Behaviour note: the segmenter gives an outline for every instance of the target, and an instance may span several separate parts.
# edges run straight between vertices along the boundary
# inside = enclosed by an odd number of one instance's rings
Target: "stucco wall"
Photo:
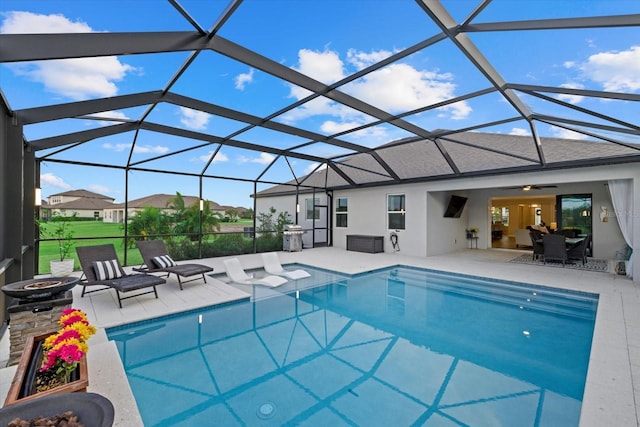
[[[383,236],[385,253],[394,251],[389,240],[390,232],[387,228],[386,209],[387,194],[406,194],[406,229],[398,231],[400,251],[405,254],[415,256],[431,256],[469,247],[464,230],[469,227],[479,227],[478,248],[491,248],[490,217],[491,197],[521,196],[520,190],[502,190],[506,187],[529,184],[554,184],[559,187],[545,189],[543,194],[592,194],[593,218],[593,256],[597,258],[612,259],[617,251],[624,249],[625,243],[615,217],[610,215],[608,222],[601,222],[598,215],[601,205],[614,212],[606,183],[610,179],[631,179],[634,183],[634,198],[640,201],[640,168],[634,164],[627,164],[548,171],[544,173],[527,173],[404,185],[335,191],[333,195],[334,200],[340,197],[348,197],[348,228],[333,228],[333,246],[346,248],[346,235],[351,234],[363,234]],[[273,205],[278,210],[290,210],[295,212],[295,196],[274,198],[257,198],[258,213]],[[469,197],[461,218],[444,218],[443,214],[451,194]],[[640,216],[637,202],[632,214],[634,221],[634,242],[640,242]],[[634,254],[634,276],[640,279],[640,250]],[[304,196],[300,195],[301,209],[305,209],[302,200]]]

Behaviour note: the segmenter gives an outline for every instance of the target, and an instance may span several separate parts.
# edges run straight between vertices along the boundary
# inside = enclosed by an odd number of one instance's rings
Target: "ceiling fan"
[[[557,185],[521,185],[523,186],[505,187],[501,189],[505,190],[514,189],[519,189],[523,191],[538,190],[545,188],[557,188]]]

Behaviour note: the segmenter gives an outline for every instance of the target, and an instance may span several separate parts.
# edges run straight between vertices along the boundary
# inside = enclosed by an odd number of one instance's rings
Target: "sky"
[[[328,85],[438,33],[438,29],[412,0],[327,0],[323,1],[269,0],[245,0],[218,34]],[[640,35],[637,27],[513,32],[509,35],[478,33],[469,36],[507,82],[629,93],[640,93]],[[180,52],[157,55],[152,54],[8,64],[0,64],[0,88],[13,110],[163,89],[190,54]],[[159,171],[201,172],[215,153],[206,174],[237,179],[233,181],[210,179],[203,181],[203,196],[222,205],[252,207],[253,183],[240,181],[261,177],[268,182],[285,182],[313,170],[318,164],[293,159],[289,165],[283,158],[264,173],[273,155],[224,146],[218,153],[210,145],[167,158],[161,156],[183,149],[187,142],[181,138],[145,131],[139,133],[130,161]],[[390,113],[398,114],[488,87],[487,80],[446,40],[349,83],[342,90]],[[168,1],[3,0],[0,4],[0,33],[163,31],[194,31],[192,27]],[[309,95],[308,91],[214,52],[203,52],[171,88],[172,92],[263,117]],[[43,197],[69,190],[84,189],[113,197],[119,202],[156,193],[198,195],[198,178],[138,171],[125,172],[107,168],[94,168],[44,161],[40,172]],[[633,0],[562,0],[536,1],[496,0],[481,12],[474,22],[487,22],[640,13],[640,2]],[[515,115],[506,101],[494,93],[405,118],[426,129],[462,128]],[[329,136],[371,122],[375,119],[321,96],[277,117],[276,121]],[[223,137],[242,129],[244,124],[164,102],[151,111],[150,121]],[[126,133],[88,142],[69,151],[44,150],[36,155],[101,164],[126,165],[134,135]],[[27,126],[23,131],[28,140],[94,128],[120,120],[136,120],[147,110],[147,106],[99,114],[103,120],[67,119]],[[640,111],[633,103],[568,95],[552,95],[561,100],[637,124]],[[183,0],[178,2],[201,27],[209,29],[227,5],[227,1]],[[408,136],[405,130],[388,126],[374,126],[340,138],[371,147]],[[233,137],[238,140],[285,148],[304,143],[305,139],[256,128]],[[531,110],[594,121],[554,103],[524,97]],[[473,0],[442,1],[456,20],[464,20],[480,2]],[[328,156],[350,154],[348,150],[319,143],[300,149],[300,153]],[[530,127],[523,121],[489,128],[485,131],[529,136]],[[585,136],[550,126],[539,128],[542,136],[582,138]],[[270,185],[260,184],[258,191]]]

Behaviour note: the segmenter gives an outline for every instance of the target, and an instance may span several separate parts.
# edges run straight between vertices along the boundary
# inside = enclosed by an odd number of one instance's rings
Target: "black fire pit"
[[[37,301],[45,299],[50,299],[56,295],[63,293],[72,288],[80,281],[75,277],[51,277],[49,278],[32,279],[11,283],[6,285],[1,288],[4,293],[8,296],[22,300],[33,301]]]

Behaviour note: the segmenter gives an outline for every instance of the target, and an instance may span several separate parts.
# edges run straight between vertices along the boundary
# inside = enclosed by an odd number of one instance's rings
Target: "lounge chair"
[[[223,260],[226,269],[226,273],[232,282],[248,285],[261,285],[269,287],[277,287],[287,282],[286,278],[275,275],[270,275],[260,278],[255,278],[245,272],[240,263],[239,259],[235,258]]]
[[[83,278],[79,285],[83,287],[81,297],[88,293],[109,289],[115,289],[118,300],[118,304],[122,309],[122,300],[150,293],[154,293],[156,298],[158,298],[156,287],[158,285],[166,283],[165,279],[153,275],[145,274],[126,274],[119,263],[113,243],[103,245],[75,247],[83,272]],[[148,288],[152,288],[151,290],[124,297],[121,295],[129,292]],[[101,286],[100,288],[88,291],[86,289],[91,286]]]
[[[277,253],[273,252],[266,252],[262,253],[262,257],[265,271],[272,275],[283,276],[293,280],[301,279],[306,277],[310,277],[310,274],[306,271],[302,269],[290,270],[285,270],[282,266],[279,260]]]
[[[192,263],[176,264],[171,258],[162,240],[150,240],[146,241],[137,241],[136,243],[144,262],[144,265],[133,269],[136,271],[150,273],[162,272],[167,273],[167,277],[172,273],[176,275],[181,290],[183,290],[183,283],[187,283],[202,278],[206,284],[206,278],[205,273],[213,271],[213,268],[205,265]],[[181,279],[192,276],[199,276],[197,277],[184,281]]]

